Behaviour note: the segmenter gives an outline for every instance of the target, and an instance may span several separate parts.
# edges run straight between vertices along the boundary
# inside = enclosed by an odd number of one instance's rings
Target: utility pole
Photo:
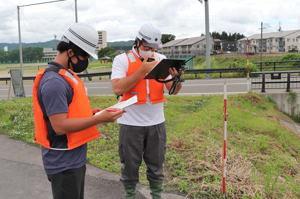
[[[261,34],[260,47],[260,62],[262,62],[262,45],[263,41],[262,43],[263,39],[263,22],[261,22]]]
[[[209,7],[208,0],[204,0],[205,6],[205,28],[206,34],[205,32],[206,42],[206,69],[210,69],[211,68],[210,55],[211,45],[210,40],[209,23]],[[198,1],[201,3],[204,1],[200,0]],[[210,76],[208,73],[207,75],[208,79]]]
[[[205,2],[205,22],[206,38],[206,68],[209,69],[211,68],[210,57],[210,50],[211,46],[210,41],[209,22],[209,9],[208,0],[204,0]],[[208,76],[209,78],[209,75]]]
[[[75,0],[75,22],[77,23],[78,22],[78,18],[77,7],[77,0]]]
[[[21,34],[20,19],[20,6],[17,6],[17,10],[18,22],[18,29],[19,45],[19,53],[20,67],[22,75],[23,77],[23,58],[22,47]]]
[[[54,1],[49,1],[45,2],[37,3],[22,5],[17,5],[17,11],[18,25],[18,29],[19,47],[19,53],[20,69],[18,73],[16,70],[12,70],[10,71],[11,75],[11,77],[14,76],[16,77],[12,78],[11,78],[13,86],[16,85],[18,89],[17,93],[15,90],[15,96],[18,97],[25,97],[25,92],[23,84],[23,70],[24,66],[23,59],[23,54],[22,43],[21,34],[20,15],[20,9],[23,7],[25,7],[39,5],[43,4],[54,3],[63,1],[67,1],[65,0],[52,0]],[[13,82],[13,78],[14,79],[17,78],[17,79],[14,84]],[[14,71],[16,72],[13,72]]]
[[[75,0],[75,23],[78,23],[78,19],[77,4],[77,0]],[[86,68],[83,72],[85,73],[83,74],[88,74],[88,72]],[[91,81],[93,79],[90,77],[87,78]],[[84,77],[84,81],[86,81],[86,77]]]
[[[65,0],[54,0],[52,1],[43,2],[39,3],[36,3],[24,5],[18,5],[17,7],[18,23],[18,29],[19,45],[19,55],[20,65],[22,76],[23,74],[23,60],[22,45],[21,34],[20,17],[20,9],[21,7],[25,7],[39,5],[43,4],[54,3],[63,1],[67,1]]]

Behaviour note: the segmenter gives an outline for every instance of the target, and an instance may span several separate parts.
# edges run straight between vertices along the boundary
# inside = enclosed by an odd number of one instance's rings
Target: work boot
[[[132,185],[131,184],[127,185],[124,185],[125,191],[125,199],[135,199],[136,193],[136,185]]]
[[[154,182],[150,182],[150,187],[152,198],[153,199],[162,199],[161,195],[163,190],[162,187],[162,183]]]

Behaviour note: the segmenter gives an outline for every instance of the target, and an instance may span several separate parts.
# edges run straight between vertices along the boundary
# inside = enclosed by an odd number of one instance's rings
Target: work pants
[[[51,183],[53,198],[54,199],[84,199],[84,184],[85,178],[86,166],[84,165],[83,167],[79,168],[66,170],[62,172],[56,174],[48,175],[48,179]]]
[[[151,126],[132,126],[128,125],[120,124],[119,145],[119,153],[121,164],[121,181],[126,185],[134,185],[138,183],[139,179],[139,168],[143,159],[147,167],[147,179],[152,182],[156,182],[161,183],[164,177],[163,170],[163,165],[166,148],[166,136],[165,123],[155,125]]]

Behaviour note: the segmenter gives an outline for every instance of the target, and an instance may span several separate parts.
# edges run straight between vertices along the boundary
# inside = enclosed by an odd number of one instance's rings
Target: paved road
[[[39,198],[48,199],[52,199],[51,186],[44,172],[42,165],[40,150],[39,148],[14,140],[7,138],[7,136],[0,134],[0,199],[35,199]],[[119,176],[101,170],[88,164],[87,167],[85,197],[87,199],[118,199],[122,198],[123,190],[121,183],[119,181]],[[145,186],[139,185],[138,199],[145,199],[150,198],[149,190]],[[179,196],[172,194],[164,194],[165,199],[183,199],[186,197]]]
[[[213,94],[220,94],[223,92],[223,88],[224,80],[222,79],[212,79],[210,80],[186,80],[181,91],[179,95],[192,95]],[[111,84],[110,80],[102,80],[96,81],[91,82],[87,81],[85,84],[88,90],[89,95],[113,95]],[[228,93],[243,93],[247,92],[247,79],[243,78],[239,78],[237,79],[227,79],[228,83]],[[0,85],[0,99],[7,99],[9,90],[9,85],[6,85],[3,81]],[[32,96],[32,81],[28,81],[24,84],[26,96]],[[13,93],[12,89],[10,93]]]

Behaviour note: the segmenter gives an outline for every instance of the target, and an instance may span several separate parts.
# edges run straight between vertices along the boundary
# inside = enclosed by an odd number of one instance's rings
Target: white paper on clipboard
[[[107,108],[107,109],[114,108],[118,109],[122,109],[131,105],[135,104],[137,101],[137,95],[134,96],[125,101],[120,102]],[[103,112],[105,109],[103,110],[98,112],[94,115],[97,115]]]

